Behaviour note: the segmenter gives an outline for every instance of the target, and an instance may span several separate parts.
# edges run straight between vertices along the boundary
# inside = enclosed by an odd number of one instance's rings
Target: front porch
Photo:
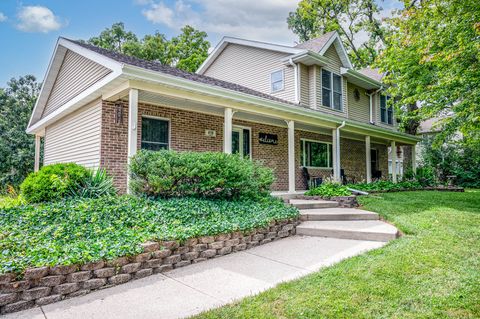
[[[320,111],[293,105],[290,109],[278,110],[253,103],[241,103],[227,98],[219,99],[138,81],[128,81],[115,91],[105,93],[102,97],[102,117],[100,166],[105,167],[114,177],[117,187],[123,192],[127,191],[128,178],[127,169],[128,159],[141,148],[160,149],[164,148],[179,151],[215,151],[229,153],[238,153],[261,162],[275,171],[276,179],[272,191],[281,191],[293,194],[306,188],[301,168],[306,167],[313,176],[340,181],[343,173],[354,181],[371,181],[374,175],[388,178],[388,146],[395,150],[397,146],[413,144],[411,137],[378,127],[324,114]],[[397,162],[392,159],[392,166]]]

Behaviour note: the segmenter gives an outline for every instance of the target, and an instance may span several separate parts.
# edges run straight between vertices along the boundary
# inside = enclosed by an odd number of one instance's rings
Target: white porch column
[[[288,131],[288,187],[288,192],[290,193],[294,193],[295,191],[295,125],[294,121],[289,120],[291,121],[287,121]]]
[[[416,144],[411,146],[411,152],[412,170],[415,175],[416,173],[416,165],[417,167],[416,158]]]
[[[372,174],[371,169],[371,141],[370,136],[366,136],[365,138],[365,142],[366,160],[366,179],[367,183],[371,183],[372,180],[371,175]]]
[[[395,184],[397,181],[396,163],[397,159],[396,144],[396,143],[397,142],[393,141],[391,143],[391,159],[392,163],[391,167],[392,171],[392,180]]]
[[[39,170],[40,166],[40,155],[41,143],[41,139],[40,135],[35,135],[35,148],[34,167],[34,172],[36,172]]]
[[[223,141],[224,139],[223,147],[224,153],[231,154],[232,152],[232,130],[233,126],[232,122],[234,111],[230,108],[225,108],[224,113],[224,132]]]
[[[340,168],[339,161],[339,148],[337,136],[337,130],[333,128],[332,133],[332,150],[333,154],[332,154],[334,179],[335,183],[340,181],[340,171],[339,166]]]
[[[137,147],[138,131],[137,127],[138,123],[138,89],[129,89],[129,97],[128,120],[128,146],[127,148],[128,164],[130,164],[131,157],[135,155],[137,151]],[[127,171],[127,192],[129,192],[129,188],[128,186],[130,177]]]

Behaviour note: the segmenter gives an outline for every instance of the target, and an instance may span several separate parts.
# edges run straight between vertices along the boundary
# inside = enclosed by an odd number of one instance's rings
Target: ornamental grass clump
[[[133,157],[129,168],[131,177],[129,186],[133,193],[155,198],[184,197],[217,198],[225,199],[256,198],[267,195],[274,180],[273,170],[263,166],[256,162],[238,155],[227,154],[218,152],[188,152],[162,151],[154,152],[146,150],[142,150]]]

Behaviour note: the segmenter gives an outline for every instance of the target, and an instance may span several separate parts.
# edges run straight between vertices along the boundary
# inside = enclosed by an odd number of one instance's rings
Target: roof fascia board
[[[291,47],[275,44],[257,41],[251,40],[242,39],[233,37],[223,37],[221,41],[219,42],[211,53],[198,69],[195,73],[203,74],[208,68],[216,59],[221,53],[228,44],[235,44],[258,48],[273,51],[281,52],[291,54],[297,54],[306,50]]]
[[[342,61],[345,65],[348,69],[349,68],[353,69],[353,67],[347,53],[345,48],[337,31],[335,34],[331,37],[330,38],[320,51],[319,54],[324,55],[325,53],[332,44],[334,44],[336,49],[339,54]],[[338,49],[340,49],[340,52],[338,52]]]
[[[386,87],[381,83],[359,72],[352,69],[342,68],[341,69],[341,74],[343,75],[352,77],[360,81],[365,82],[369,84],[378,88]]]
[[[359,123],[319,112],[315,110],[270,100],[263,98],[254,96],[244,93],[216,87],[211,85],[180,78],[165,74],[129,65],[125,65],[124,70],[124,74],[131,79],[138,79],[165,85],[166,86],[175,87],[200,94],[223,98],[237,101],[241,103],[253,104],[276,111],[299,115],[329,123],[334,126],[340,125],[344,120],[347,125],[344,130],[354,132],[361,132],[376,137],[386,139],[390,139],[409,144],[415,143],[421,139],[404,133],[391,131],[380,127],[374,127],[370,124]]]
[[[53,75],[53,83],[57,76],[58,72],[60,68],[56,70],[55,74],[51,74],[52,67],[57,59],[61,59],[63,61],[64,55],[65,57],[66,50],[60,55],[58,55],[59,51],[59,38],[57,40],[53,54],[50,59],[45,75],[44,75],[40,91],[38,97],[31,114],[27,127],[31,125],[33,120],[39,111],[39,105],[46,102],[49,96],[50,90],[48,90],[48,95],[46,91],[46,85],[54,84],[50,83],[51,82],[51,78]],[[61,62],[60,65],[61,67]]]
[[[112,70],[111,77],[107,76],[104,80],[117,77],[122,71],[122,64],[93,51],[87,49],[72,42],[67,39],[60,37],[57,41],[54,52],[51,59],[44,78],[38,99],[33,109],[27,128],[27,132],[30,133],[34,131],[31,129],[37,127],[40,122],[43,122],[43,119],[39,121],[34,125],[32,125],[32,121],[40,111],[42,111],[53,87],[54,83],[50,83],[52,78],[54,82],[58,74],[60,67],[53,73],[51,73],[54,62],[58,59],[64,59],[66,50],[70,50],[87,58]],[[105,84],[109,82],[102,80],[90,88],[96,87],[101,83]],[[60,56],[59,54],[59,47],[62,47],[66,49]],[[46,85],[51,85],[48,90],[46,90]],[[75,100],[75,98],[65,104]],[[82,93],[78,96],[84,95]],[[90,90],[86,90],[84,93]],[[55,112],[49,115],[57,113]]]
[[[292,55],[294,56],[289,56],[283,59],[282,58],[282,62],[287,63],[291,60],[291,61],[296,63],[301,61],[303,58],[308,57],[313,59],[317,61],[319,65],[323,66],[328,64],[328,58],[325,57],[319,54],[312,51],[307,51]]]

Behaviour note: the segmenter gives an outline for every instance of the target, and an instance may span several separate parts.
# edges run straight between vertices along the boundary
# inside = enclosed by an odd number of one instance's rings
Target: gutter
[[[369,120],[370,124],[374,124],[373,117],[373,109],[372,96],[377,94],[379,91],[383,90],[383,86],[382,85],[379,89],[369,94],[365,92],[366,95],[369,96],[369,106],[370,114]]]

